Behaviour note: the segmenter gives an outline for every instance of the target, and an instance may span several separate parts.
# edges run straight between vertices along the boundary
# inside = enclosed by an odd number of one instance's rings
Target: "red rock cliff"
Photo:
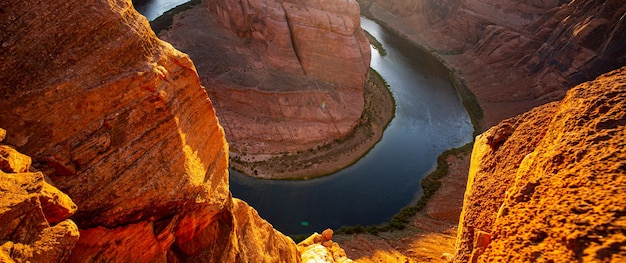
[[[365,82],[365,77],[369,69],[370,55],[370,47],[363,32],[360,28],[360,9],[358,3],[353,0],[317,0],[313,1],[291,0],[269,0],[257,1],[219,0],[217,1],[204,1],[204,5],[216,14],[218,20],[229,29],[238,36],[252,40],[261,44],[256,46],[256,50],[270,67],[280,69],[290,73],[303,73],[308,76],[337,84],[341,87],[361,89]]]
[[[626,111],[626,68],[622,68],[571,89],[561,102],[544,105],[522,115],[504,121],[478,137],[473,150],[468,182],[459,228],[456,262],[620,262],[626,259]]]
[[[418,0],[368,1],[363,2],[374,17],[380,19],[422,45],[436,52],[467,84],[476,95],[485,113],[484,127],[488,127],[502,120],[525,112],[536,106],[562,98],[567,89],[585,81],[591,80],[603,73],[626,65],[626,20],[624,16],[626,5],[620,0],[568,1],[546,0],[513,1],[505,0],[450,0],[442,1]]]
[[[51,184],[68,194],[79,208],[73,218],[80,229],[80,239],[69,257],[69,261],[101,261],[124,262],[175,261],[232,262],[238,260],[254,262],[297,262],[299,257],[294,242],[275,230],[248,205],[231,197],[228,188],[228,147],[212,106],[188,57],[156,38],[145,19],[134,10],[129,0],[100,1],[96,0],[55,2],[30,0],[26,1],[4,1],[0,3],[0,73],[0,126],[8,130],[5,142],[33,158],[33,166],[50,179]]]
[[[363,89],[369,68],[370,58],[369,42],[360,27],[359,5],[353,0],[299,1],[270,0],[266,1],[221,0],[217,1],[204,1],[204,8],[194,8],[177,15],[171,28],[159,36],[190,55],[197,65],[199,74],[213,102],[232,148],[232,154],[245,161],[262,161],[266,158],[313,149],[343,138],[354,130],[360,119],[364,109]]]

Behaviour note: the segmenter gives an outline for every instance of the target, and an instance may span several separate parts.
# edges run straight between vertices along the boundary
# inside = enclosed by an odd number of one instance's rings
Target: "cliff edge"
[[[27,167],[20,169],[20,180],[29,180],[34,185],[26,190],[27,204],[38,212],[26,218],[39,218],[34,234],[51,232],[71,239],[60,246],[74,250],[57,252],[56,259],[66,259],[70,262],[98,261],[117,262],[193,261],[210,262],[299,262],[296,246],[292,240],[275,230],[244,202],[231,197],[228,187],[228,148],[223,131],[189,57],[156,37],[145,19],[134,10],[130,0],[96,1],[29,1],[3,1],[0,5],[0,73],[0,126],[7,130],[4,142],[32,158],[32,174]],[[42,214],[36,203],[43,203],[37,189],[46,189],[46,182],[67,194],[78,208],[70,220],[52,224],[70,215],[51,220],[44,206]],[[39,244],[36,237],[24,240],[24,235],[7,234],[3,226],[2,249],[12,244]],[[4,187],[4,182],[16,177],[3,169],[3,193],[9,193]],[[14,226],[12,219],[3,214],[0,225]],[[15,260],[21,261],[14,248],[8,255]],[[77,237],[76,224],[81,235],[76,243],[70,240]],[[65,225],[65,233],[58,232],[56,227]],[[20,195],[25,191],[16,189]]]
[[[581,84],[570,90],[562,101],[548,104],[516,117],[504,121],[479,136],[474,146],[463,208],[459,225],[456,262],[533,262],[537,261],[568,262],[620,262],[626,259],[626,117],[626,67],[602,75],[595,80]]]

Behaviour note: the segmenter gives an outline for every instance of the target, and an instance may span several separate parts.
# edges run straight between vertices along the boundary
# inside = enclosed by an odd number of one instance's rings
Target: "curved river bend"
[[[383,57],[373,48],[371,67],[378,71],[388,83],[396,101],[396,116],[385,131],[382,139],[368,154],[355,164],[332,175],[307,181],[276,181],[255,179],[230,170],[230,189],[234,196],[246,201],[277,229],[286,234],[295,234],[319,232],[328,227],[336,229],[344,225],[369,225],[387,222],[404,207],[416,201],[423,194],[419,182],[435,167],[437,156],[447,149],[461,146],[471,141],[473,129],[469,118],[449,80],[448,70],[428,53],[418,48],[366,18],[362,18],[362,27],[378,39],[388,53]],[[138,10],[151,10],[146,14],[151,21],[171,7],[172,0],[163,1],[164,6],[155,0],[146,2],[150,8],[138,6]]]

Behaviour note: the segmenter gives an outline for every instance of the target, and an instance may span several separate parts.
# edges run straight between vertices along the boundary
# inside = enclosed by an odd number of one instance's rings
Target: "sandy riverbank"
[[[249,175],[262,174],[259,178],[270,179],[281,179],[304,180],[327,175],[352,165],[367,153],[382,137],[384,130],[393,118],[395,111],[395,102],[384,80],[375,72],[375,71],[370,70],[364,90],[365,109],[358,124],[350,134],[340,140],[314,148],[303,149],[294,154],[286,154],[269,158],[262,161],[245,161],[252,160],[252,156],[231,150],[230,154],[231,166],[235,169]]]

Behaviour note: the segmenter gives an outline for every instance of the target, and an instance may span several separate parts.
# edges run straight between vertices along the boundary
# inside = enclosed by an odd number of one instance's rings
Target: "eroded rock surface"
[[[536,106],[562,98],[566,90],[584,81],[591,80],[603,73],[626,65],[626,21],[623,15],[626,10],[626,5],[620,0],[575,1],[539,0],[526,1],[494,0],[452,0],[442,1],[416,0],[370,1],[360,1],[374,17],[383,21],[418,43],[434,51],[464,80],[477,97],[484,111],[483,127],[489,127],[503,120],[525,112]]]
[[[204,1],[204,5],[215,14],[217,19],[232,32],[243,38],[252,40],[255,44],[253,48],[270,69],[277,69],[289,73],[303,73],[307,76],[337,84],[343,88],[362,88],[365,81],[365,77],[369,69],[370,51],[369,43],[360,27],[360,9],[358,3],[353,0],[318,0],[314,1],[292,0],[272,0],[254,1],[221,0],[217,1]]]
[[[245,1],[222,0],[218,1],[204,1],[205,8],[198,7],[178,15],[171,28],[159,36],[191,56],[197,65],[199,74],[214,104],[233,151],[240,160],[249,162],[314,148],[341,139],[351,132],[358,123],[364,108],[363,89],[369,68],[370,56],[369,43],[360,27],[359,6],[354,0],[310,1]]]
[[[69,197],[44,180],[44,175],[40,172],[31,172],[31,159],[27,156],[6,145],[0,145],[0,262],[60,262],[66,260],[79,238],[79,230],[75,223],[68,218],[76,211],[77,207]],[[5,134],[5,130],[0,129],[0,134]],[[0,142],[5,137],[0,136]]]
[[[80,238],[68,261],[145,262],[183,261],[224,262],[240,260],[250,262],[299,262],[299,255],[292,240],[275,230],[248,205],[231,197],[228,187],[228,148],[223,131],[189,57],[158,39],[150,29],[147,21],[133,9],[130,0],[95,1],[29,1],[2,1],[0,5],[0,41],[2,48],[0,55],[0,127],[6,127],[6,143],[32,157],[32,165],[43,173],[28,173],[20,179],[34,185],[25,194],[24,208],[14,218],[22,218],[29,211],[40,211],[32,217],[51,222],[61,222],[50,228],[45,221],[34,221],[19,237],[19,243],[29,244],[38,240],[30,235],[51,229],[53,237],[78,237],[76,231],[58,232],[56,226],[75,227],[71,222],[61,221],[67,212],[46,208],[57,204],[62,193],[41,185],[46,175],[52,184],[71,197],[78,209],[73,218],[80,230]],[[26,159],[18,161],[9,153],[9,161],[1,160],[0,165],[12,167],[10,171],[24,173],[28,168],[14,167],[14,163],[30,163]],[[67,258],[73,243],[63,243],[57,258]],[[15,226],[13,216],[0,218],[0,226]],[[51,238],[41,241],[55,251],[59,250]],[[7,252],[9,257],[19,260],[22,254]],[[45,197],[31,198],[33,190]],[[13,238],[17,232],[6,230]]]
[[[626,100],[626,68],[622,68],[571,89],[561,102],[546,105],[514,118],[506,120],[478,137],[474,149],[457,244],[457,262],[524,262],[537,261],[572,262],[576,261],[593,262],[618,262],[626,259],[626,223],[626,198]]]
[[[301,253],[303,262],[312,263],[353,263],[354,261],[348,258],[345,252],[337,243],[333,242],[333,231],[330,229],[326,229],[321,234],[315,233],[303,241],[298,244],[298,249]]]

